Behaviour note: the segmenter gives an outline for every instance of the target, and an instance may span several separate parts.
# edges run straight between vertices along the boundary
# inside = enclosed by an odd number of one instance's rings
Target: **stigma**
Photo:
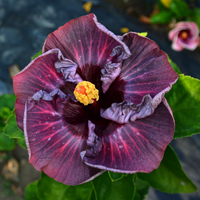
[[[95,101],[98,101],[99,99],[99,92],[95,87],[95,85],[88,81],[81,81],[83,82],[79,82],[79,83],[76,87],[74,91],[75,98],[81,103],[83,103],[86,107],[86,105],[91,104]]]
[[[188,35],[189,34],[185,31],[182,31],[181,34],[182,39],[185,39],[183,40],[187,39]]]

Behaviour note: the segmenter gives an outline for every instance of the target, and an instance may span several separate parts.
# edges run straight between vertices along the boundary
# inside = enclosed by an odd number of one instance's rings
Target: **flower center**
[[[85,106],[89,104],[91,104],[95,101],[98,101],[99,99],[99,92],[95,87],[95,85],[87,81],[83,81],[79,83],[76,87],[74,91],[75,98],[80,102],[84,104]]]
[[[181,34],[182,39],[185,39],[183,40],[187,39],[188,35],[187,31],[182,31]]]

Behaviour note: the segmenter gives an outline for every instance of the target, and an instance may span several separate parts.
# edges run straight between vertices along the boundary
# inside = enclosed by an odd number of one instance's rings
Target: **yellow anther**
[[[79,83],[76,87],[74,91],[75,98],[80,102],[84,104],[85,106],[89,104],[91,104],[95,101],[94,100],[98,101],[99,99],[99,93],[98,95],[99,91],[95,88],[95,85],[87,81],[83,81]]]

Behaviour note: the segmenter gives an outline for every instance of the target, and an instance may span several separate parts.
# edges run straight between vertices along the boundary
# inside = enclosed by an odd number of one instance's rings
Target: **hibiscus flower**
[[[197,47],[199,43],[199,29],[195,22],[180,22],[178,23],[177,23],[175,28],[170,31],[168,35],[170,40],[172,41],[172,49],[176,51],[180,51],[184,49],[184,48],[190,50],[195,50]]]
[[[107,170],[124,173],[150,172],[158,167],[163,157],[164,152],[174,135],[174,119],[170,108],[164,96],[176,81],[178,76],[169,64],[166,54],[160,50],[156,43],[147,38],[132,32],[127,33],[122,36],[115,35],[98,22],[94,13],[70,21],[49,35],[44,43],[42,55],[36,58],[23,70],[14,77],[14,91],[17,97],[15,110],[18,126],[24,133],[29,156],[29,162],[38,170],[42,170],[49,176],[60,182],[69,185],[77,185],[91,180]]]

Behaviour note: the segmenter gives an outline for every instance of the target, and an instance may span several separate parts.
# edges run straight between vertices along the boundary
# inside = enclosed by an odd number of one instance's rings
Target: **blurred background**
[[[41,50],[47,35],[70,20],[81,16],[87,14],[88,8],[83,7],[87,1],[81,0],[0,0],[0,95],[7,93],[13,93],[12,86],[12,75],[25,67],[30,61],[31,57]],[[138,1],[134,0],[92,0],[91,12],[95,13],[99,22],[106,26],[111,31],[118,35],[122,35],[127,29],[121,29],[127,27],[130,31],[139,32],[148,32],[148,37],[153,40],[159,45],[160,49],[166,52],[169,56],[178,66],[184,74],[200,79],[200,50],[199,46],[195,51],[184,50],[180,52],[173,51],[167,35],[170,27],[162,24],[157,25],[149,23],[149,16],[156,10],[155,6],[156,0],[142,0]],[[10,179],[6,180],[5,171],[3,171],[4,161],[0,159],[1,176],[0,179],[0,200],[9,200],[22,199],[24,189],[28,183],[38,179],[40,174],[28,163],[27,152],[20,147],[16,147],[14,151],[9,153],[11,157],[15,158],[19,172],[14,179]],[[200,190],[200,136],[196,135],[188,138],[173,140],[171,144],[175,150],[187,175],[191,178]],[[200,192],[189,194],[175,194],[173,195],[162,193],[151,188],[146,200],[200,200]],[[196,6],[200,6],[200,1],[191,1]]]

